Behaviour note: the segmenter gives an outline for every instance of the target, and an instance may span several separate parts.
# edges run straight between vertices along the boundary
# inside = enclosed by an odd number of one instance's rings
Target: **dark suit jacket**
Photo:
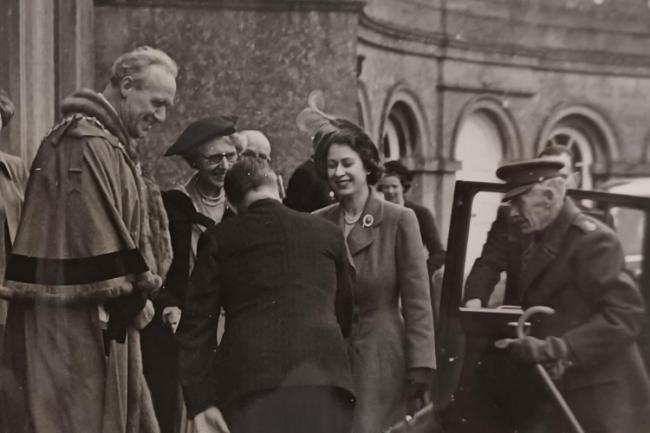
[[[446,252],[442,245],[436,222],[431,212],[428,208],[412,202],[407,201],[403,204],[414,211],[419,225],[421,237],[424,245],[427,249],[429,254],[427,261],[427,266],[430,276],[445,263]]]
[[[339,387],[352,393],[352,382],[344,337],[349,331],[352,318],[352,295],[349,264],[342,232],[336,226],[313,216],[294,211],[271,199],[262,199],[251,204],[246,213],[223,222],[207,230],[200,239],[198,260],[189,284],[185,308],[177,335],[181,349],[181,377],[189,415],[193,416],[213,404],[222,405],[248,393],[284,386],[317,385]],[[226,328],[220,346],[216,347],[215,335],[219,310],[222,305],[226,312]]]
[[[327,181],[320,176],[317,171],[313,159],[309,159],[298,166],[289,180],[286,192],[285,205],[292,209],[303,212],[311,212],[333,203],[333,195]]]

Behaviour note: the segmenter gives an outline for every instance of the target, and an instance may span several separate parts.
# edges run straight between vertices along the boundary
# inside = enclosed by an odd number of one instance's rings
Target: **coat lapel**
[[[363,250],[370,246],[378,235],[378,228],[383,217],[384,207],[384,201],[372,189],[370,195],[363,212],[361,216],[361,220],[353,227],[348,236],[347,241],[350,253],[353,257]]]
[[[532,284],[553,261],[559,253],[569,227],[574,219],[580,213],[577,207],[571,200],[567,198],[561,211],[557,218],[552,222],[550,226],[543,231],[539,239],[532,247],[531,257],[526,261],[526,266],[522,268],[522,293],[526,293],[529,288]]]

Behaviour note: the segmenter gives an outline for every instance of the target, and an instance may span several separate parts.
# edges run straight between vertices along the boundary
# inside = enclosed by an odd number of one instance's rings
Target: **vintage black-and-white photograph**
[[[650,425],[650,0],[0,0],[0,433],[647,433]]]

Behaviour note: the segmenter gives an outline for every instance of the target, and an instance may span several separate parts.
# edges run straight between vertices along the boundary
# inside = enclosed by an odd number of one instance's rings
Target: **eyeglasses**
[[[242,157],[251,157],[259,159],[270,163],[271,159],[268,155],[260,152],[256,152],[252,150],[244,150],[241,154]]]
[[[209,155],[199,155],[201,159],[212,165],[222,164],[224,159],[230,163],[234,163],[238,160],[238,156],[236,152],[226,152],[224,153],[217,153]]]

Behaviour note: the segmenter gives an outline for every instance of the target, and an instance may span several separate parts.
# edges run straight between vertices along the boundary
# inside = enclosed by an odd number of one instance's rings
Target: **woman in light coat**
[[[357,126],[344,120],[329,117],[313,106],[307,109],[321,114],[326,121],[321,122],[319,127],[322,138],[318,144],[315,157],[316,167],[327,179],[339,202],[314,213],[339,225],[344,231],[352,261],[356,270],[355,305],[356,319],[353,323],[350,342],[352,368],[358,400],[351,430],[355,433],[375,433],[383,431],[408,413],[412,413],[428,402],[428,391],[435,367],[434,332],[426,263],[416,217],[413,210],[384,201],[372,187],[381,176],[381,166],[377,149],[368,136]]]

